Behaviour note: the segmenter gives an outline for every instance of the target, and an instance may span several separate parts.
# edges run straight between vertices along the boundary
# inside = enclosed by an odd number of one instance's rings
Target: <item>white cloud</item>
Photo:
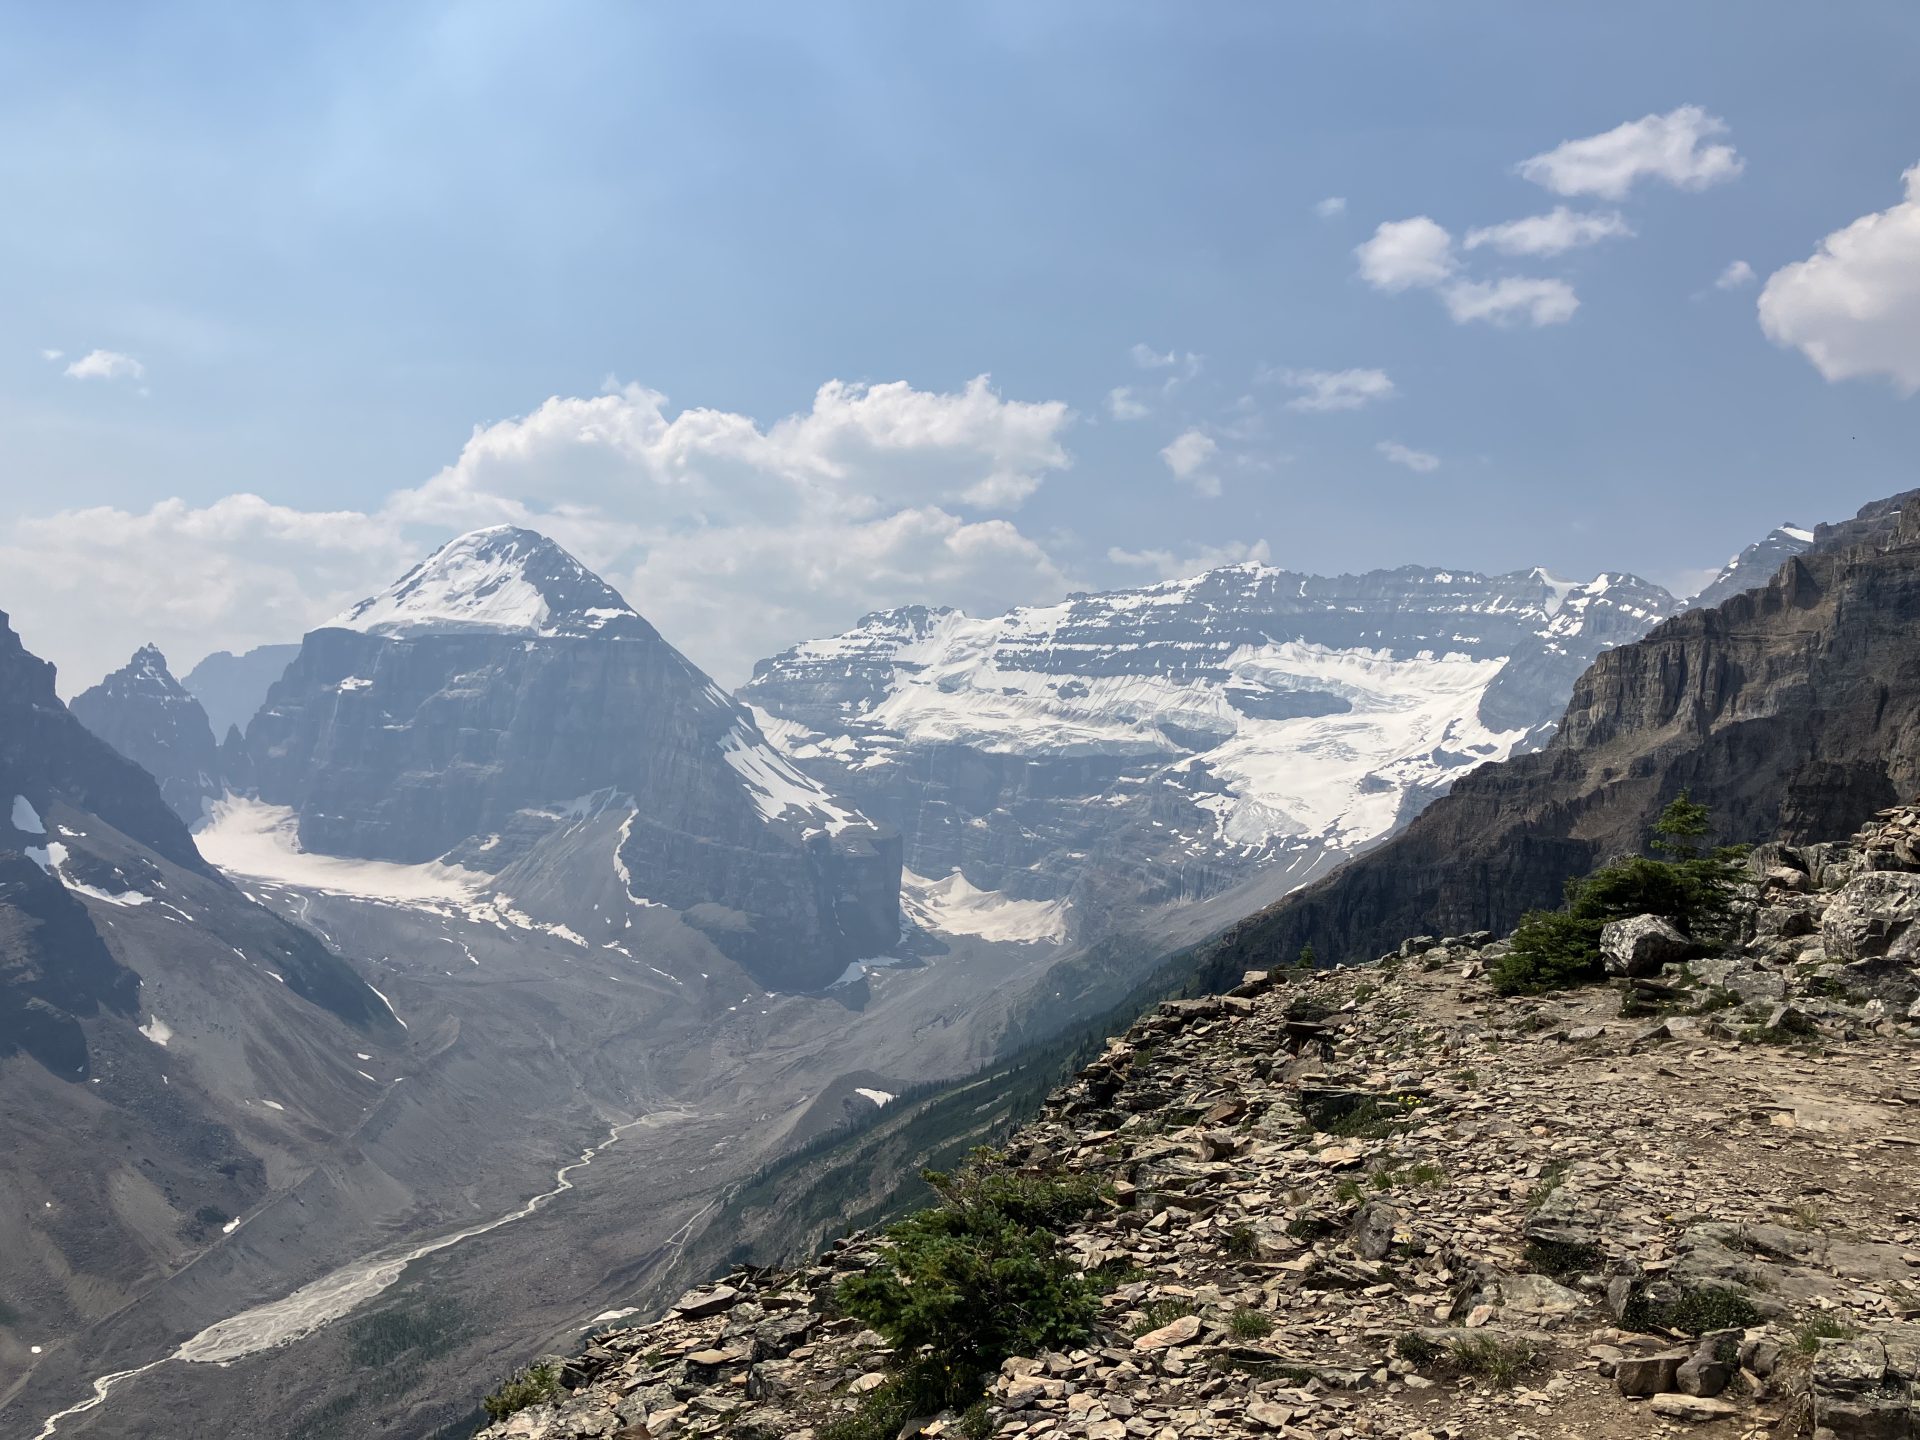
[[[95,349],[65,367],[64,374],[72,378],[84,380],[95,379],[109,380],[122,379],[144,379],[145,367],[140,361],[129,355],[103,349]],[[47,358],[58,359],[57,353]]]
[[[1333,196],[1318,201],[1313,207],[1314,214],[1323,219],[1331,219],[1344,214],[1348,206],[1345,197]]]
[[[1457,324],[1481,320],[1500,325],[1513,324],[1522,319],[1536,327],[1565,322],[1572,318],[1580,303],[1572,286],[1563,280],[1525,277],[1505,277],[1493,282],[1459,280],[1445,287],[1441,293],[1449,313]]]
[[[1663,115],[1650,114],[1600,134],[1563,142],[1553,149],[1519,163],[1518,174],[1560,195],[1592,195],[1615,201],[1625,197],[1640,179],[1658,179],[1681,189],[1698,190],[1739,176],[1745,163],[1730,144],[1708,142],[1709,138],[1727,133],[1727,123],[1696,105],[1685,105]]]
[[[1049,603],[1076,586],[1041,545],[1004,518],[968,521],[936,506],[917,506],[872,520],[848,524],[816,519],[795,526],[743,525],[699,530],[653,545],[642,562],[630,568],[609,568],[606,576],[675,644],[727,686],[744,682],[754,662],[802,638],[837,633],[862,614],[906,603],[943,603],[977,614],[992,614],[1017,603]]]
[[[747,415],[692,407],[670,416],[666,396],[635,384],[590,398],[552,397],[527,416],[477,428],[454,463],[404,500],[409,520],[492,523],[515,518],[504,496],[578,506],[647,499],[647,508],[707,520],[725,514],[748,520],[813,508],[866,517],[890,506],[929,501],[993,509],[1013,509],[1070,459],[1060,439],[1072,416],[1065,403],[1004,400],[981,375],[959,392],[924,392],[900,381],[866,386],[831,380],[818,389],[811,408],[763,429]]]
[[[1883,211],[1867,214],[1825,237],[1813,256],[1772,273],[1758,299],[1759,320],[1766,335],[1778,345],[1798,347],[1828,381],[1884,374],[1906,395],[1920,391],[1920,164],[1903,173],[1905,199]]]
[[[1722,290],[1732,290],[1741,288],[1755,281],[1756,275],[1751,265],[1745,260],[1735,260],[1726,266],[1714,282],[1715,288]]]
[[[1286,403],[1289,410],[1317,412],[1360,409],[1372,401],[1389,398],[1396,393],[1396,387],[1385,371],[1377,369],[1349,369],[1340,371],[1308,370],[1285,370],[1276,376],[1282,383],[1304,392]]]
[[[1440,284],[1451,276],[1458,265],[1452,252],[1452,237],[1446,229],[1426,215],[1399,221],[1382,222],[1371,239],[1356,247],[1360,276],[1373,288],[1389,292]]]
[[[341,608],[391,580],[418,556],[391,522],[361,513],[306,511],[269,503],[257,496],[238,493],[200,508],[172,498],[140,514],[102,505],[15,520],[0,543],[0,570],[11,578],[6,605],[28,646],[62,666],[63,692],[72,693],[123,662],[136,646],[152,639],[183,669],[213,648],[237,649],[296,637]]]
[[[1218,450],[1217,443],[1200,429],[1193,428],[1184,431],[1160,451],[1161,457],[1177,481],[1190,487],[1202,496],[1217,497],[1221,492],[1220,480],[1209,470]]]
[[[63,359],[65,354],[64,350],[56,348],[43,348],[40,352],[43,359],[51,362]]]
[[[1232,542],[1219,546],[1204,546],[1182,552],[1160,549],[1131,551],[1118,547],[1110,548],[1107,553],[1108,562],[1125,567],[1148,570],[1161,580],[1182,578],[1224,566],[1246,563],[1268,564],[1272,554],[1268,542],[1263,539],[1252,543]]]
[[[1113,419],[1124,421],[1142,418],[1149,413],[1149,407],[1138,399],[1131,387],[1120,386],[1109,391],[1106,401],[1107,411]]]
[[[1421,474],[1429,473],[1440,467],[1441,461],[1436,455],[1410,448],[1396,441],[1384,440],[1376,444],[1376,450],[1389,461]]]
[[[1490,245],[1502,254],[1522,256],[1552,256],[1608,238],[1631,237],[1635,232],[1618,212],[1581,213],[1559,205],[1550,212],[1468,231],[1464,244],[1470,250]]]
[[[200,508],[169,500],[143,515],[104,507],[15,522],[0,539],[0,572],[29,577],[14,602],[23,632],[85,684],[151,637],[184,666],[208,650],[290,639],[393,578],[430,546],[458,531],[489,523],[514,522],[544,530],[600,570],[669,636],[728,684],[745,679],[750,662],[805,636],[836,632],[865,610],[921,600],[994,607],[1057,596],[1069,583],[1043,547],[1006,520],[969,512],[1011,509],[1071,459],[1061,439],[1072,418],[1065,404],[1005,399],[983,377],[954,392],[924,392],[904,383],[822,385],[808,409],[765,426],[744,415],[695,407],[674,412],[660,394],[635,384],[593,397],[554,397],[520,418],[477,427],[457,458],[419,486],[393,493],[376,512],[311,513],[237,495]]]
[[[1171,370],[1180,378],[1191,379],[1199,373],[1203,365],[1203,357],[1195,353],[1174,351],[1158,352],[1143,342],[1137,342],[1130,348],[1129,355],[1135,365],[1142,370]]]

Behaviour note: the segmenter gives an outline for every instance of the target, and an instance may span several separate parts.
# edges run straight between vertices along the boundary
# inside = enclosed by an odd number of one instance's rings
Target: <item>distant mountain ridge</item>
[[[1738,593],[1765,585],[1787,560],[1804,553],[1815,544],[1815,532],[1792,524],[1784,524],[1731,558],[1711,583],[1684,602],[1690,608],[1709,608]]]
[[[760,663],[741,695],[763,713],[762,728],[814,777],[904,833],[909,871],[938,880],[961,871],[971,885],[1034,901],[1066,901],[1082,934],[1130,906],[1205,897],[1262,868],[1294,884],[1374,843],[1469,768],[1534,744],[1549,730],[1576,676],[1603,648],[1635,638],[1677,607],[1664,588],[1618,572],[1575,584],[1536,569],[1497,576],[1422,566],[1330,578],[1246,564],[1135,589],[1091,594],[977,619],[946,608],[910,607],[870,615],[844,634],[802,643]]]
[[[298,643],[261,645],[238,655],[225,651],[212,651],[181,677],[181,685],[201,703],[216,738],[224,740],[232,729],[243,728],[258,710],[270,685],[283,673],[286,666],[299,651]]]

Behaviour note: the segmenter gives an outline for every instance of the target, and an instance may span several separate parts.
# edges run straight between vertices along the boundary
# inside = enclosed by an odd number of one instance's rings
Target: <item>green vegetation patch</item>
[[[1509,995],[1544,993],[1604,979],[1600,950],[1600,933],[1608,922],[1648,913],[1666,919],[1686,934],[1703,941],[1722,934],[1729,923],[1747,846],[1706,847],[1709,813],[1683,790],[1660,814],[1647,847],[1657,854],[1625,858],[1568,884],[1566,906],[1558,911],[1529,911],[1513,934],[1511,952],[1496,961],[1489,975],[1497,993]]]
[[[1109,1188],[1095,1176],[1041,1175],[1006,1168],[1002,1157],[983,1152],[972,1165],[953,1175],[929,1172],[924,1178],[941,1202],[889,1228],[883,1258],[872,1270],[843,1279],[836,1294],[840,1310],[879,1331],[907,1360],[891,1385],[904,1403],[939,1407],[968,1404],[982,1393],[985,1380],[1008,1356],[1067,1348],[1089,1336],[1097,1311],[1097,1283],[1081,1272],[1059,1244],[1058,1231],[1101,1203]],[[872,1403],[877,1416],[886,1402]]]

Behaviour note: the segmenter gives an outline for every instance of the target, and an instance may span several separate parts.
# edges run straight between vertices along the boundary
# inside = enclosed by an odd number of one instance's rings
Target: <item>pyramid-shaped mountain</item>
[[[310,634],[246,732],[245,753],[260,800],[294,812],[300,848],[325,855],[410,864],[446,863],[489,876],[508,894],[540,897],[544,918],[603,944],[624,924],[628,908],[655,902],[676,909],[769,984],[805,988],[828,982],[853,960],[883,952],[898,940],[899,841],[835,799],[767,744],[753,717],[675,649],[613,589],[552,540],[523,528],[497,527],[458,537],[390,586]],[[588,820],[605,832],[582,838]]]
[[[149,644],[136,652],[127,664],[75,698],[70,707],[75,717],[122,755],[142,766],[159,782],[162,795],[176,814],[191,825],[201,818],[204,802],[220,794],[219,759],[210,722],[199,701],[174,678],[160,649]]]

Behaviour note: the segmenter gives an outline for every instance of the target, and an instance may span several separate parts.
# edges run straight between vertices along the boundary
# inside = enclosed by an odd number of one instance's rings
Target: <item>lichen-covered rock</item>
[[[1665,964],[1685,959],[1696,947],[1668,921],[1654,915],[1642,915],[1608,923],[1602,930],[1600,944],[1603,965],[1609,975],[1629,977],[1654,975]]]
[[[1822,947],[1831,961],[1850,962],[1876,958],[1914,956],[1919,937],[1911,935],[1916,920],[1920,920],[1920,874],[1894,871],[1876,871],[1856,876],[1831,898],[1820,927]]]

